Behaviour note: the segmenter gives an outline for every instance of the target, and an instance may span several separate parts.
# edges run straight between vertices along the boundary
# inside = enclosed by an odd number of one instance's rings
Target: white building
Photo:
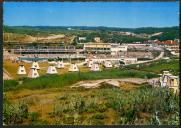
[[[28,74],[28,77],[31,78],[35,78],[39,77],[39,74],[36,68],[30,68],[30,70]]]
[[[56,66],[50,65],[47,70],[47,74],[57,74],[58,73],[55,67]]]
[[[179,56],[180,52],[179,45],[169,45],[171,46],[166,46],[166,49],[170,51],[172,55]]]
[[[128,46],[126,45],[115,44],[111,44],[111,49],[110,47],[111,53],[111,55],[116,55],[120,52],[127,52],[127,50]]]
[[[18,75],[22,75],[26,74],[26,71],[24,65],[19,65],[17,73]]]
[[[32,64],[31,68],[36,68],[38,71],[40,69],[39,65],[37,61],[34,61]]]
[[[98,43],[101,41],[100,38],[101,37],[96,37],[95,36],[94,41]]]
[[[84,40],[85,42],[86,38],[87,37],[78,37],[78,39],[79,41]]]
[[[175,93],[179,91],[179,77],[177,76],[175,76],[169,73],[169,71],[163,71],[163,73],[160,78],[160,83],[161,85],[159,86],[163,87],[167,87],[173,89]]]
[[[79,71],[78,66],[75,64],[71,64],[69,68],[70,73],[71,72],[75,72]]]

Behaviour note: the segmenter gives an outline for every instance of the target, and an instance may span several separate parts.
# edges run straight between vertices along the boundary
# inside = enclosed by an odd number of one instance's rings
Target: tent
[[[64,64],[63,61],[58,61],[56,65],[57,68],[64,68]]]
[[[55,67],[56,66],[50,65],[47,70],[47,74],[57,74],[58,73]]]
[[[18,69],[17,74],[21,75],[26,74],[26,71],[24,65],[19,65]]]
[[[100,71],[99,65],[97,64],[93,64],[91,68],[91,71]]]
[[[30,68],[30,70],[28,74],[28,77],[31,78],[35,78],[39,77],[39,74],[36,68]]]
[[[87,62],[87,67],[91,68],[93,64],[93,62],[94,61],[90,60],[88,61]]]
[[[55,61],[49,61],[51,62],[47,62],[51,65],[57,64],[57,62]]]
[[[79,71],[79,70],[76,64],[71,64],[69,68],[70,73],[71,72],[74,72]]]
[[[112,66],[111,62],[110,61],[106,61],[105,60],[104,65],[106,68],[111,68]]]
[[[31,68],[36,68],[38,71],[40,69],[39,65],[37,61],[34,61],[32,64]]]

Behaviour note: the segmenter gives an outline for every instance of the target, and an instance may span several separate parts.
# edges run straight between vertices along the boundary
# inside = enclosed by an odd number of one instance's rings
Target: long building
[[[16,54],[71,54],[80,53],[84,51],[80,49],[76,49],[75,46],[48,46],[44,47],[46,46],[42,47],[24,47],[18,46],[20,47],[17,47],[13,49],[11,49],[11,53],[12,52]]]
[[[109,43],[85,43],[84,46],[84,48],[83,48],[85,52],[102,52],[107,53],[105,52],[110,53],[111,51],[111,44]]]

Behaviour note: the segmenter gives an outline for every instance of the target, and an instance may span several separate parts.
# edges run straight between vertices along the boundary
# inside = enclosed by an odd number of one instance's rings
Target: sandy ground
[[[45,37],[38,37],[37,40],[48,40],[53,39],[62,38],[66,36],[62,34],[58,34],[60,35],[53,35]]]
[[[95,80],[81,81],[71,86],[72,87],[79,87],[92,88],[96,88],[102,85],[100,84],[102,83],[106,83],[110,85],[118,87],[120,86],[120,82],[124,82],[136,84],[142,84],[148,81],[146,79],[136,78],[123,78],[121,79],[107,79]]]
[[[123,78],[121,79],[107,79],[95,80],[81,81],[71,86],[73,89],[73,87],[77,87],[92,88],[96,88],[100,86],[101,86],[102,83],[106,83],[113,86],[120,87],[120,82],[124,82],[136,84],[142,84],[147,82],[152,85],[154,85],[157,80],[158,82],[159,78],[154,78],[150,79],[146,80],[148,79],[136,78]]]
[[[3,71],[3,80],[7,80],[14,79],[10,76],[9,75],[9,74]]]

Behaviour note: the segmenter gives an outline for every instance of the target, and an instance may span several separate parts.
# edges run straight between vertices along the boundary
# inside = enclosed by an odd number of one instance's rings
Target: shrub
[[[103,114],[97,113],[91,117],[94,119],[101,119],[101,120],[105,118]]]
[[[23,122],[25,118],[26,120],[28,117],[28,107],[26,103],[25,102],[21,102],[17,104],[9,104],[4,102],[3,107],[3,122],[6,124],[18,124]]]
[[[7,91],[12,89],[16,89],[17,85],[18,87],[18,82],[15,80],[4,80],[4,91]]]
[[[32,122],[35,121],[37,121],[39,116],[39,113],[37,112],[31,112],[33,113],[29,113],[30,119]]]

